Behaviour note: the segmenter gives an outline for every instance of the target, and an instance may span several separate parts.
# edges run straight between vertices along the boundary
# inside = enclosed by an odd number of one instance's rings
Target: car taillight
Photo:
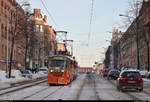
[[[119,79],[119,84],[120,84],[124,83],[126,78],[122,77]]]
[[[121,77],[120,79],[121,81],[126,79],[127,78]]]
[[[142,81],[142,78],[138,78],[138,81]]]
[[[142,84],[143,82],[142,78],[138,78],[138,80],[137,78],[138,82]]]

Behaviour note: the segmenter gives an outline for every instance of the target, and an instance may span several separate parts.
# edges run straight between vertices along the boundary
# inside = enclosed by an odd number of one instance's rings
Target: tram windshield
[[[62,60],[51,60],[49,63],[51,69],[64,69],[66,64],[66,61]]]

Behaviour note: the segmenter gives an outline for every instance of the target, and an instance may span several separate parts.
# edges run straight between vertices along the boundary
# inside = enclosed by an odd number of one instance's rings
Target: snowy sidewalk
[[[141,78],[145,81],[148,82],[150,82],[150,79],[145,78]]]
[[[6,75],[5,71],[0,70],[0,89],[10,87],[12,84],[17,83],[28,81],[37,80],[35,79],[43,78],[47,76],[46,74],[40,73],[32,74],[32,79],[28,78],[25,78],[21,76],[21,72],[18,70],[12,70],[12,76],[15,76],[15,78],[11,78],[9,79],[5,77]]]

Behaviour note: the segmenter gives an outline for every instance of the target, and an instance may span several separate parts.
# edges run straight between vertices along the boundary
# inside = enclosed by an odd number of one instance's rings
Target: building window
[[[39,25],[36,25],[36,32],[39,32]]]
[[[40,32],[43,32],[43,27],[44,26],[40,25]]]

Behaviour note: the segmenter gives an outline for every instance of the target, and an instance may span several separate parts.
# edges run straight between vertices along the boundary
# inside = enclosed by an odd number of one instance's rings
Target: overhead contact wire
[[[56,26],[59,30],[60,28],[56,22],[47,8],[44,2],[42,1],[44,0],[41,0],[41,2],[44,7],[48,13],[48,14],[53,22]]]
[[[89,45],[90,39],[92,30],[92,26],[93,14],[94,8],[93,10],[94,6],[94,0],[92,0],[91,6],[92,4],[91,9],[90,20],[89,27],[88,40],[88,47]]]

